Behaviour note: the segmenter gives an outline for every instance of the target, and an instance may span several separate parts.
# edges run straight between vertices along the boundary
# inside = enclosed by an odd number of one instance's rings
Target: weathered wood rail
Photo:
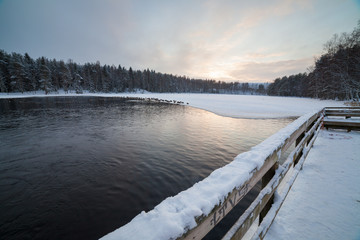
[[[345,129],[349,131],[354,130],[360,130],[360,107],[329,107],[325,109],[324,127],[327,129],[330,128],[341,129]]]
[[[320,128],[324,109],[313,115],[297,129],[280,145],[271,154],[267,156],[261,169],[254,169],[251,179],[241,186],[234,189],[221,204],[215,206],[211,213],[201,219],[198,219],[198,223],[196,227],[190,230],[178,239],[184,239],[188,240],[201,239],[234,208],[237,203],[253,188],[258,181],[262,180],[262,189],[257,197],[233,227],[224,237],[224,239],[241,239],[246,233],[253,223],[258,219],[262,220],[271,206],[274,197],[274,193],[287,172],[298,163],[301,158],[305,158],[315,139]],[[279,161],[282,154],[293,144],[296,144],[295,148],[289,156],[286,162],[280,166]],[[259,235],[260,238],[265,235],[267,229]]]

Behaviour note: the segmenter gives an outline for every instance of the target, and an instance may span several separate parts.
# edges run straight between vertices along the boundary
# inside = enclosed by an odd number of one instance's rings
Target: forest
[[[301,73],[294,75],[278,78],[267,87],[267,94],[274,96],[291,96],[308,97],[324,99],[352,100],[359,101],[360,93],[360,20],[357,27],[350,33],[335,34],[324,46],[324,50],[322,55],[315,59],[314,66],[310,67],[308,73]]]
[[[22,92],[43,90],[46,94],[60,90],[75,92],[80,94],[84,91],[93,92],[132,92],[140,89],[153,92],[202,93],[258,94],[265,94],[273,96],[293,96],[326,99],[351,100],[359,101],[360,93],[360,20],[356,28],[350,33],[335,34],[324,46],[323,54],[316,58],[313,66],[309,67],[308,73],[301,73],[275,79],[271,84],[229,82],[188,78],[190,77],[157,72],[153,70],[134,70],[130,67],[129,69],[121,66],[101,65],[99,61],[95,63],[78,64],[69,59],[66,63],[55,59],[50,60],[44,57],[33,59],[27,53],[23,55],[18,53],[7,53],[0,49],[0,92]]]
[[[26,52],[24,55],[16,53],[7,54],[4,50],[0,50],[0,92],[18,92],[37,91],[42,90],[47,94],[51,92],[56,92],[60,90],[67,92],[75,92],[80,94],[84,91],[95,92],[132,92],[140,89],[152,92],[204,93],[256,94],[265,94],[265,90],[266,84],[249,83],[229,82],[211,80],[193,79],[188,77],[162,73],[147,69],[142,71],[139,70],[127,69],[121,66],[117,66],[102,65],[98,62],[94,63],[88,63],[81,65],[69,60],[65,63],[64,61],[50,60],[44,57],[33,60]]]

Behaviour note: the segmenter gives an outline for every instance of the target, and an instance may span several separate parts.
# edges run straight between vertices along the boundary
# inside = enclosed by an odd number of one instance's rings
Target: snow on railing
[[[249,151],[238,155],[233,161],[225,166],[214,171],[208,177],[186,190],[166,199],[149,212],[142,212],[127,224],[103,237],[103,239],[201,239],[223,219],[258,182],[262,180],[263,189],[258,196],[225,237],[226,240],[234,237],[241,239],[255,220],[259,217],[261,222],[266,214],[267,210],[272,203],[274,193],[286,173],[305,157],[315,138],[320,127],[323,110],[322,111],[307,114],[299,118]],[[297,146],[289,156],[285,164],[279,166],[279,160],[281,156],[294,142]]]
[[[276,196],[269,211],[267,212],[260,225],[252,236],[252,239],[263,239],[285,199],[301,168],[320,130],[322,118],[320,116],[310,130],[306,131],[305,135],[290,154],[285,162],[280,166],[279,166],[274,175],[266,186],[261,191],[256,199],[252,203],[246,211],[233,226],[223,238],[223,240],[232,239],[241,239],[247,232],[246,226],[254,223],[258,214],[254,214],[255,211],[261,211],[275,193]],[[288,177],[287,181],[281,182],[286,176]],[[278,190],[281,183],[283,183],[281,187],[281,191]],[[287,174],[291,171],[291,174]]]

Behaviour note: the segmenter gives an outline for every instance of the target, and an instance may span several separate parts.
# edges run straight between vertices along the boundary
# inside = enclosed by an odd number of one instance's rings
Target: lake
[[[209,112],[186,106],[161,103],[150,103],[121,98],[83,97],[47,97],[43,98],[0,99],[0,239],[97,239],[125,224],[142,211],[149,211],[167,197],[173,196],[209,175],[212,171],[229,163],[240,153],[244,152],[284,127],[295,119],[239,119],[219,116]]]

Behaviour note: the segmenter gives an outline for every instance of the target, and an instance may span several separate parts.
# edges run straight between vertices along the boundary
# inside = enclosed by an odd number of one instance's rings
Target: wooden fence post
[[[298,146],[298,145],[301,141],[305,135],[303,132],[296,140],[295,143],[295,147]]]
[[[278,167],[279,163],[277,161],[268,171],[263,177],[262,180],[262,190],[268,184],[275,174],[275,172]],[[268,202],[264,207],[262,211],[260,213],[259,219],[259,223],[261,223],[264,218],[271,207],[273,203],[274,199],[274,195],[272,195]]]

